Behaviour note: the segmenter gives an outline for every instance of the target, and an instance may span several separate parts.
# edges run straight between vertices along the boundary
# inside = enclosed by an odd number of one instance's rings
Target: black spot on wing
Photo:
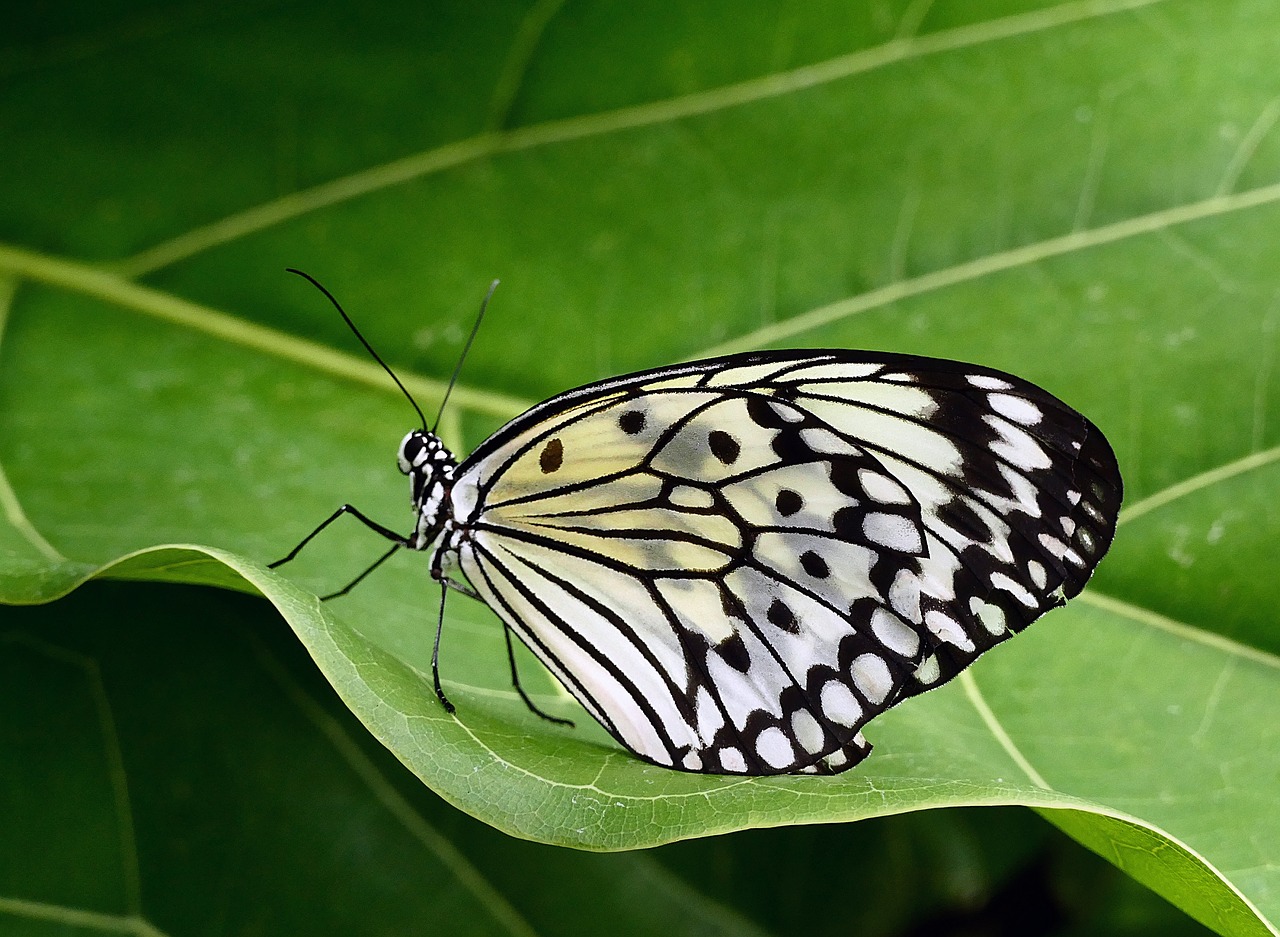
[[[733,668],[744,674],[750,670],[750,656],[744,641],[736,632],[717,644],[716,649],[720,657]]]
[[[646,416],[644,412],[640,410],[626,410],[618,417],[618,423],[623,432],[629,435],[635,435],[643,431],[646,424]]]
[[[809,549],[800,555],[801,566],[809,576],[819,579],[826,579],[830,574],[830,570],[826,561],[819,554]]]
[[[563,445],[559,437],[552,437],[545,445],[539,457],[539,463],[541,470],[544,474],[551,474],[558,470],[563,464]]]
[[[737,440],[728,433],[721,430],[714,430],[709,433],[708,442],[712,454],[721,462],[726,465],[734,463],[740,455],[741,447]]]
[[[801,495],[793,490],[784,488],[778,492],[775,498],[775,508],[782,517],[789,517],[798,512],[804,506],[804,501]]]
[[[794,633],[799,633],[799,625],[794,613],[788,605],[779,599],[774,599],[766,612],[766,616],[770,623],[779,628]]]

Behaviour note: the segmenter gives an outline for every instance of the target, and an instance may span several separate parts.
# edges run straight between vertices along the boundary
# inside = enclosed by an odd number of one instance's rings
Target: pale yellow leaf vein
[[[1096,228],[1080,231],[992,254],[905,280],[890,283],[868,292],[813,309],[697,353],[694,358],[750,350],[845,320],[859,314],[878,309],[931,292],[977,280],[987,276],[1138,236],[1160,232],[1173,226],[1274,203],[1280,200],[1280,182],[1227,195],[1215,195],[1196,202],[1171,207]]]
[[[913,0],[904,13],[895,34],[896,39],[909,39],[918,34],[920,27],[934,4],[934,0]]]
[[[1234,189],[1245,167],[1255,154],[1261,143],[1280,117],[1280,96],[1273,99],[1265,106],[1244,136],[1224,171],[1217,190],[1218,194],[1226,194]]]
[[[1078,200],[1072,231],[1087,231],[1102,176],[1102,172],[1110,139],[1110,123],[1115,93],[1104,93],[1100,98],[1094,117],[1092,128],[1090,148],[1084,178]]]
[[[1130,522],[1170,503],[1216,484],[1224,482],[1232,478],[1263,467],[1280,460],[1280,445],[1263,451],[1253,453],[1170,486],[1139,501],[1122,510],[1117,521],[1118,525]]]
[[[898,282],[905,278],[907,256],[911,236],[918,211],[922,201],[922,196],[919,186],[913,184],[906,194],[900,207],[898,218],[891,244],[888,267],[891,281]]]
[[[251,635],[251,643],[258,663],[299,711],[325,738],[335,751],[391,815],[416,839],[444,865],[463,887],[470,891],[508,932],[526,937],[537,937],[535,929],[455,846],[408,803],[348,734],[342,725],[308,694],[279,663],[260,640]]]
[[[1145,234],[1163,231],[1172,226],[1280,201],[1280,182],[1275,184],[1165,209],[1102,227],[1031,244],[904,280],[765,326],[730,342],[699,352],[697,357],[752,349],[909,298],[1043,260]],[[346,378],[380,388],[394,389],[377,365],[306,340],[132,282],[96,267],[0,244],[0,270],[92,296]],[[503,394],[458,386],[453,393],[460,406],[506,418],[527,408],[529,403]],[[444,383],[407,373],[402,378],[413,393],[428,399],[440,399]],[[1266,452],[1248,458],[1267,458]]]
[[[26,515],[2,465],[0,465],[0,507],[6,521],[47,559],[55,563],[62,563],[67,561],[37,530]],[[3,340],[18,280],[11,276],[0,276],[0,352],[3,351]]]
[[[134,934],[138,937],[167,937],[164,933],[140,917],[112,915],[59,905],[4,896],[0,896],[0,913],[31,920],[40,920],[63,925],[69,927],[91,929],[114,933]]]
[[[1026,35],[1157,4],[1166,0],[1078,0],[1045,9],[917,36],[901,36],[881,45],[789,70],[678,97],[598,113],[545,122],[507,131],[491,131],[376,166],[264,203],[177,236],[123,261],[116,270],[129,277],[141,276],[217,246],[324,208],[494,155],[595,137],[712,113],[812,88],[912,59]]]
[[[0,244],[0,270],[59,288],[68,289],[233,343],[261,351],[344,379],[399,393],[378,364],[306,339],[282,332],[129,280],[93,266]],[[471,410],[506,417],[528,408],[528,402],[502,394],[456,385],[450,401]],[[446,384],[408,372],[397,372],[410,392],[422,400],[441,399]]]
[[[1145,608],[1100,593],[1090,588],[1078,596],[1073,601],[1084,603],[1174,635],[1181,638],[1208,646],[1225,653],[1270,667],[1280,669],[1280,656],[1239,642],[1220,634],[1177,621]]]
[[[1054,790],[1019,749],[995,715],[976,683],[970,670],[961,671],[959,680],[967,697],[988,729],[1008,755],[1037,787],[1047,791]]]
[[[1204,739],[1212,725],[1222,698],[1225,688],[1235,671],[1239,658],[1234,656],[1228,658],[1226,665],[1223,667],[1208,696],[1201,721],[1194,733],[1190,736],[1189,741],[1192,745],[1199,745]]]
[[[538,0],[526,13],[509,48],[508,52],[492,92],[486,129],[492,131],[504,129],[517,96],[523,84],[526,74],[548,25],[564,4],[565,0]]]

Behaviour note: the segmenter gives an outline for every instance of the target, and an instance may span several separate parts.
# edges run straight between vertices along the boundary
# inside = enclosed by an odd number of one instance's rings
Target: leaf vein
[[[534,124],[508,131],[490,131],[375,166],[258,205],[187,232],[134,255],[117,266],[118,273],[136,278],[217,246],[329,206],[496,154],[574,141],[712,113],[812,88],[906,61],[1021,36],[1162,3],[1167,0],[1073,0],[1057,6],[919,36],[898,36],[883,44],[792,69],[681,96],[611,110]],[[539,25],[531,12],[526,24]],[[495,89],[495,102],[500,101],[501,86]],[[914,28],[904,17],[904,27]]]
[[[73,927],[82,927],[117,933],[131,933],[143,937],[167,937],[164,933],[140,917],[114,915],[59,905],[5,896],[0,896],[0,912],[17,917],[54,922]]]
[[[1206,645],[1220,651],[1259,663],[1265,666],[1280,669],[1280,656],[1267,651],[1244,644],[1226,636],[1173,619],[1146,608],[1088,589],[1072,601],[1082,602],[1172,634],[1184,639]]]
[[[230,342],[251,348],[355,382],[399,393],[382,369],[374,363],[306,339],[264,326],[186,299],[130,281],[118,275],[94,266],[0,244],[0,271],[27,277],[50,286],[71,290]],[[450,400],[471,410],[506,417],[528,408],[528,402],[499,393],[456,385]],[[407,372],[397,372],[415,397],[441,399],[446,384]]]
[[[1067,234],[980,257],[905,280],[888,283],[884,286],[813,309],[777,323],[762,327],[740,337],[698,352],[693,358],[747,350],[782,340],[914,297],[1057,257],[1143,235],[1157,233],[1174,226],[1280,201],[1280,182],[1227,195],[1214,195],[1199,201],[1162,209],[1099,227]]]
[[[1130,522],[1150,512],[1203,489],[1268,465],[1280,459],[1280,445],[1266,450],[1252,453],[1169,486],[1141,500],[1122,510],[1118,519],[1118,525]]]
[[[988,729],[1010,757],[1026,775],[1031,782],[1043,790],[1053,792],[1055,791],[1019,749],[998,719],[980,690],[970,670],[964,670],[960,675],[959,680],[967,697]]]

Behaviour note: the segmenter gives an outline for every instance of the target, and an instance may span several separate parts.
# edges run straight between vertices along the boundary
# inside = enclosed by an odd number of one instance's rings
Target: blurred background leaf
[[[1280,898],[1277,578],[1276,279],[1280,250],[1280,82],[1273,69],[1274,4],[1255,2],[986,0],[750,5],[706,0],[696,4],[240,5],[34,4],[0,13],[0,316],[0,589],[8,602],[49,601],[110,563],[109,576],[219,585],[267,594],[350,708],[414,773],[455,806],[519,836],[600,848],[626,848],[754,826],[853,819],[954,804],[1027,804],[1221,933],[1274,933]],[[773,345],[865,347],[974,360],[1034,379],[1090,415],[1116,444],[1130,496],[1119,539],[1090,591],[959,681],[876,721],[874,758],[843,778],[739,782],[664,773],[626,758],[592,725],[569,733],[537,723],[511,696],[493,617],[468,602],[452,604],[443,664],[463,721],[445,720],[423,687],[434,600],[420,557],[401,557],[338,607],[313,600],[366,565],[378,545],[359,529],[333,533],[282,580],[261,568],[346,499],[388,522],[408,516],[392,449],[412,416],[321,299],[283,267],[307,268],[341,296],[371,339],[431,407],[490,278],[504,281],[444,428],[465,449],[528,403],[583,381],[712,352]],[[926,924],[927,908],[998,907],[1008,881],[1039,874],[1075,913],[1045,927],[1130,926],[1152,907],[1124,891],[1092,920],[1081,916],[1095,888],[1044,844],[1031,855],[968,831],[945,839],[943,870],[921,901],[867,888],[885,931]],[[759,924],[783,934],[785,920],[744,896],[792,908],[802,886],[769,891],[739,868],[803,867],[795,856],[856,849],[867,823],[751,834],[667,848],[672,857],[725,848],[756,858],[694,887],[713,917],[744,904]],[[27,623],[4,653],[10,714],[54,711],[84,735],[99,724],[38,698],[42,640],[105,669],[110,647],[58,643]],[[139,588],[96,591],[61,614],[103,638],[159,641]],[[113,708],[141,705],[200,654],[186,608],[166,621],[175,655],[142,667]],[[269,758],[256,767],[270,790],[210,808],[202,823],[237,824],[288,788]],[[132,921],[140,908],[120,864],[83,878],[119,900],[84,904]],[[48,751],[3,761],[24,798],[64,770]],[[157,785],[182,774],[181,731],[134,756]],[[0,897],[40,903],[53,877],[20,878],[26,854],[15,839]],[[927,860],[894,842],[946,829],[935,811],[902,820],[870,849]],[[230,721],[238,699],[192,695],[180,709]],[[573,707],[526,659],[529,682],[549,707]],[[45,832],[79,801],[46,796]],[[289,875],[295,899],[329,887]],[[511,848],[511,868],[553,864]],[[230,626],[247,607],[209,604]],[[201,550],[148,550],[164,543],[207,544]]]

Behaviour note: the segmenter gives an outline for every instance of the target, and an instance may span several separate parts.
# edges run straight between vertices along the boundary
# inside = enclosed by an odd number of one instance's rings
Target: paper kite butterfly
[[[400,443],[399,467],[410,479],[415,528],[403,537],[344,505],[288,556],[343,513],[352,513],[394,545],[428,553],[434,579],[486,602],[504,623],[514,685],[534,712],[516,677],[510,635],[514,633],[621,745],[648,762],[694,772],[753,775],[842,772],[871,751],[860,730],[874,716],[953,677],[989,649],[1080,592],[1112,541],[1122,494],[1122,480],[1108,441],[1089,420],[1036,385],[987,367],[908,355],[836,350],[793,350],[731,355],[624,375],[560,393],[506,424],[459,464],[424,420]],[[452,713],[439,682],[437,659],[432,659],[436,693]]]

